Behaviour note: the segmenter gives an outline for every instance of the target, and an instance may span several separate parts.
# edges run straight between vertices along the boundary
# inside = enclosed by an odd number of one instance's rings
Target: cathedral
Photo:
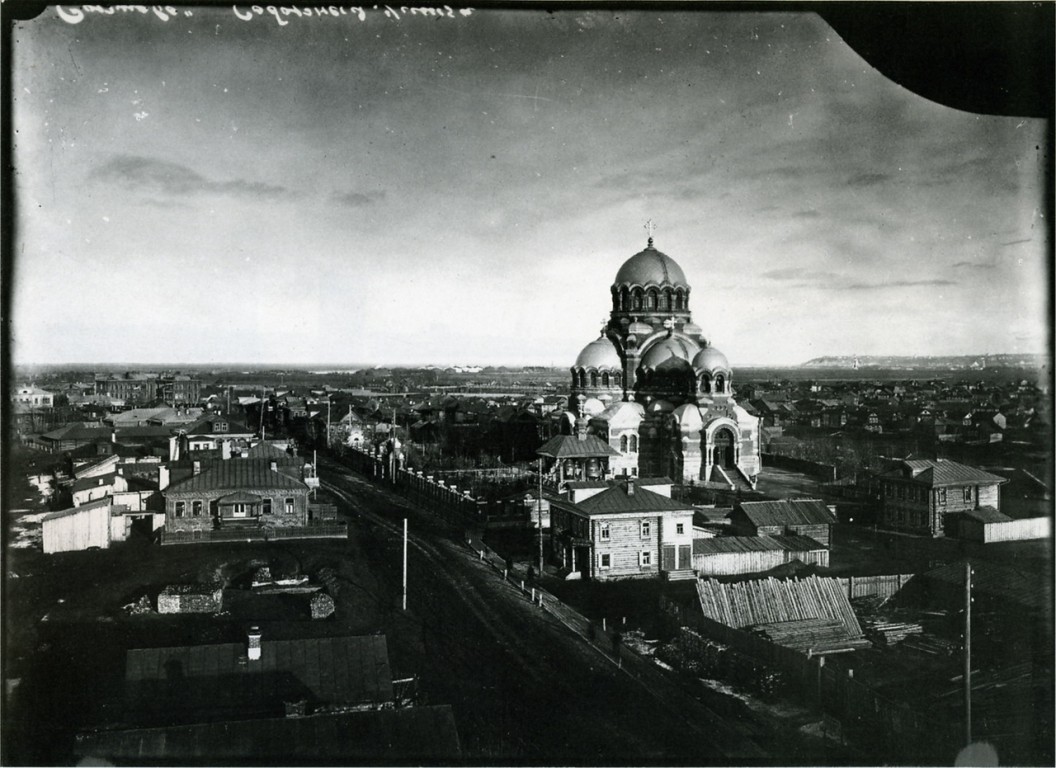
[[[676,481],[744,490],[753,488],[761,468],[759,420],[737,405],[733,397],[731,368],[724,354],[710,344],[690,315],[690,287],[681,268],[673,259],[655,248],[651,234],[646,248],[629,258],[620,268],[611,287],[611,313],[598,338],[585,346],[571,369],[571,392],[564,422],[568,432],[598,438],[611,448],[608,459],[609,473],[616,476],[669,477]]]

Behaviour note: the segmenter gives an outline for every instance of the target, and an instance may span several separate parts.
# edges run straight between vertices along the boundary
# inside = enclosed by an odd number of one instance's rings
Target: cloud
[[[887,281],[876,283],[864,283],[860,282],[834,286],[839,290],[864,291],[889,289],[894,288],[930,287],[939,286],[948,286],[957,285],[956,281],[944,279],[929,279],[927,280],[901,280]]]
[[[211,180],[186,166],[168,161],[133,155],[117,155],[92,171],[89,176],[91,180],[102,183],[118,185],[152,194],[173,197],[191,197],[199,195],[216,194],[257,199],[274,199],[291,195],[290,191],[285,187],[244,179]]]
[[[385,190],[374,190],[365,193],[353,191],[337,192],[333,193],[332,198],[335,202],[346,207],[353,208],[360,208],[373,205],[382,200],[387,196]]]
[[[874,186],[884,182],[891,178],[890,175],[881,173],[861,173],[850,178],[846,182],[848,186],[857,187],[863,187]]]
[[[828,271],[807,270],[797,267],[787,267],[767,271],[762,273],[763,277],[773,280],[778,280],[782,281],[791,280],[819,281],[839,279],[839,274]]]
[[[1001,245],[1006,247],[1009,246],[1014,246],[1020,244],[1024,244],[1032,242],[1032,238],[1021,239],[1002,243]]]
[[[797,211],[791,214],[793,218],[812,219],[820,218],[821,214],[815,209],[808,209]]]
[[[962,261],[953,264],[952,268],[960,268],[977,269],[988,270],[995,269],[997,265],[990,263],[986,263]]]

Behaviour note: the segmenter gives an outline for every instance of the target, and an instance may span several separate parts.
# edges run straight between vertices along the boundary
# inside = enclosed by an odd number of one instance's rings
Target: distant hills
[[[988,368],[1020,368],[1036,370],[1052,364],[1049,355],[1037,354],[990,354],[984,355],[935,356],[825,356],[812,359],[799,366],[805,368],[847,368],[894,369],[955,369],[978,370]]]

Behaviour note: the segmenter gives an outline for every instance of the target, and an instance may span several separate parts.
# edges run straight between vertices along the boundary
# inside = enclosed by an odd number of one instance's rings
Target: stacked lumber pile
[[[831,647],[863,647],[869,643],[854,642],[862,640],[863,632],[845,591],[837,579],[811,576],[804,579],[779,579],[771,578],[733,583],[724,583],[710,579],[698,579],[697,589],[703,614],[714,621],[736,628],[755,628],[776,643],[802,649],[819,647],[809,643],[811,633],[818,635],[818,642]],[[797,639],[797,633],[804,635]]]
[[[806,619],[803,620],[760,625],[750,628],[752,632],[776,644],[802,651],[821,652],[869,647],[870,643],[863,638],[853,638],[848,636],[845,626],[838,621],[829,619]]]
[[[960,646],[930,634],[918,634],[907,637],[901,646],[929,656],[945,657],[943,656],[951,656],[960,652]]]
[[[877,621],[866,623],[865,635],[877,645],[889,647],[901,642],[911,635],[920,635],[923,631],[922,625],[916,623]]]

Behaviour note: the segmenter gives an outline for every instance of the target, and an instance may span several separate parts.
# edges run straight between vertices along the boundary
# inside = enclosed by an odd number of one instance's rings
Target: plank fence
[[[197,531],[170,532],[162,529],[160,543],[164,545],[243,542],[268,541],[284,539],[333,538],[347,538],[348,528],[345,522],[336,522],[323,525],[314,525],[267,528],[225,529]]]

